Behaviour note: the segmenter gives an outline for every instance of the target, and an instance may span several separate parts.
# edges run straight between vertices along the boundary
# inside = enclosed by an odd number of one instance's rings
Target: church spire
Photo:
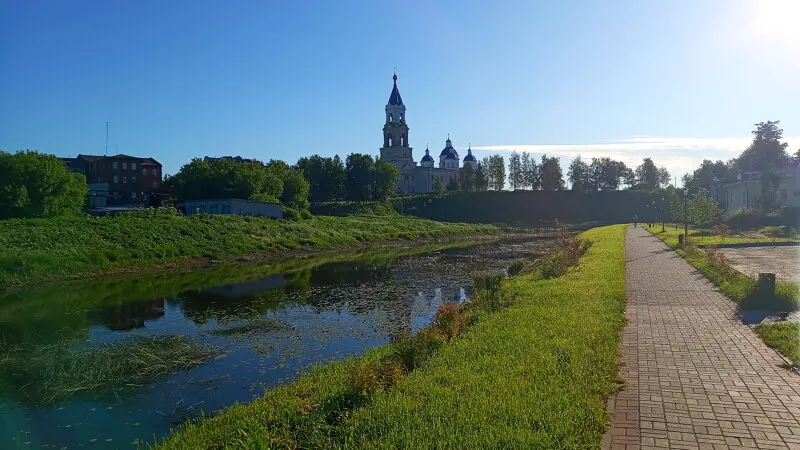
[[[394,106],[404,105],[398,89],[397,84],[397,78],[396,71],[393,75],[393,88],[389,100],[388,105],[396,105]]]

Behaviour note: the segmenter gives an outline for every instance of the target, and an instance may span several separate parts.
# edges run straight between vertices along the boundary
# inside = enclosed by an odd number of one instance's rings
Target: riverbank
[[[364,248],[375,244],[449,237],[473,237],[500,232],[496,226],[438,222],[406,216],[360,216],[334,217],[316,216],[306,220],[294,221],[251,217],[216,215],[185,216],[166,214],[153,214],[148,217],[124,216],[41,219],[19,219],[0,221],[0,287],[46,280],[56,280],[116,273],[164,270],[237,260],[258,260],[289,255],[294,252]]]
[[[253,403],[231,406],[216,416],[187,425],[159,445],[168,449],[228,446],[239,448],[265,447],[308,448],[432,448],[436,447],[487,448],[510,447],[545,448],[563,447],[584,448],[599,447],[607,422],[604,400],[617,389],[618,349],[625,305],[624,282],[624,225],[589,230],[579,236],[592,244],[578,264],[561,275],[560,268],[535,266],[533,271],[501,283],[501,298],[511,305],[479,316],[458,338],[431,345],[421,345],[411,353],[432,353],[424,363],[402,376],[396,366],[386,366],[385,359],[399,351],[394,344],[375,348],[361,357],[314,368],[290,384],[269,391]],[[365,395],[352,395],[353,378],[364,384],[379,386]],[[436,326],[451,329],[462,320],[440,321],[437,315]],[[431,343],[428,338],[419,338],[412,342]],[[408,354],[408,346],[401,345],[401,354]],[[542,276],[547,271],[556,278]]]

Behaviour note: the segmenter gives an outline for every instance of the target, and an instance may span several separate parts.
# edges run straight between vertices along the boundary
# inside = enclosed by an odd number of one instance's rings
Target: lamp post
[[[683,208],[684,230],[684,239],[688,239],[688,212],[687,207],[688,193],[685,187],[684,186],[683,195]]]
[[[662,197],[661,202],[662,223],[662,232],[665,232],[665,214],[664,209],[665,197]]]

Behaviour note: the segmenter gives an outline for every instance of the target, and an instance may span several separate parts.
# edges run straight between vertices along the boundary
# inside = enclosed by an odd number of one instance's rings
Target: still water
[[[270,265],[229,266],[199,269],[184,273],[126,277],[42,287],[0,293],[0,448],[132,448],[155,441],[185,420],[212,413],[235,402],[246,402],[263,394],[264,390],[293,380],[310,365],[340,360],[426,326],[440,305],[464,302],[469,281],[477,271],[504,270],[513,260],[536,257],[554,244],[551,240],[530,237],[499,240],[487,243],[329,255],[323,258],[277,262]],[[124,345],[143,336],[160,337],[185,335],[215,351],[213,359],[149,380],[143,384],[76,392],[49,399],[41,393],[64,380],[52,380],[65,375],[43,363],[32,368],[30,363],[55,348],[67,353],[111,344]],[[57,367],[70,367],[74,369],[67,360]]]

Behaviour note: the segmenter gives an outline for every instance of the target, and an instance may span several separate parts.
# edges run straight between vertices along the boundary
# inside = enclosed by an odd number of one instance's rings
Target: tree
[[[451,176],[446,187],[447,191],[454,192],[458,191],[460,188],[459,177],[457,176]]]
[[[371,193],[372,191],[371,199],[377,201],[384,201],[395,193],[397,182],[400,176],[399,169],[389,162],[381,160],[376,160],[374,166],[374,175],[372,179]]]
[[[444,185],[442,182],[441,178],[437,176],[435,179],[433,188],[434,190],[434,194],[438,197],[440,197],[444,195],[445,189]]]
[[[590,170],[589,165],[582,161],[579,154],[571,163],[568,170],[568,176],[571,186],[571,190],[579,192],[586,192],[592,190],[591,183]]]
[[[536,165],[531,156],[528,152],[523,151],[521,155],[521,159],[520,166],[521,184],[523,189],[532,188],[534,183],[535,173],[534,173]]]
[[[703,229],[711,226],[719,217],[721,213],[718,205],[708,194],[707,189],[701,188],[697,195],[695,195],[687,205],[689,220]]]
[[[619,189],[621,181],[625,179],[628,175],[629,170],[623,162],[606,157],[601,158],[592,158],[592,162],[589,167],[590,179],[590,184],[594,190],[611,191]]]
[[[658,169],[650,157],[644,158],[643,163],[636,168],[636,182],[639,188],[648,189],[653,189],[658,186],[659,178]]]
[[[656,188],[664,187],[668,185],[671,178],[670,174],[665,166],[660,166],[657,171],[657,179]]]
[[[513,151],[509,157],[508,178],[511,189],[515,190],[523,187],[523,179],[522,166],[521,161],[520,154],[515,151]]]
[[[505,186],[506,176],[504,158],[500,155],[493,155],[488,158],[487,170],[489,183],[489,188],[498,191],[503,190]]]
[[[760,177],[761,189],[760,196],[758,200],[758,206],[763,212],[768,213],[778,209],[780,203],[779,200],[780,176],[771,171],[764,171]]]
[[[462,191],[468,192],[472,191],[475,187],[475,171],[472,166],[472,164],[465,164],[461,170],[459,174],[459,182]]]
[[[301,211],[309,208],[309,196],[310,186],[307,180],[303,177],[303,173],[298,169],[290,166],[284,162],[279,160],[272,160],[266,165],[266,170],[274,175],[282,181],[282,190],[279,199],[282,204]]]
[[[783,137],[783,130],[779,127],[780,121],[768,121],[755,124],[756,129],[752,133],[754,137],[751,143],[735,161],[734,165],[734,169],[738,171],[773,171],[777,169],[787,167],[789,163],[789,156],[786,150],[788,144],[780,141]]]
[[[274,164],[270,169],[259,161],[249,162],[239,162],[229,159],[216,159],[207,162],[199,158],[195,158],[186,164],[173,176],[169,177],[167,183],[180,199],[187,200],[233,198],[262,201],[279,202],[284,188],[284,177],[288,174],[286,163]],[[297,186],[301,191],[303,186]]]
[[[70,172],[62,160],[54,155],[41,154],[30,150],[11,153],[0,151],[0,218],[16,218],[49,217],[81,214],[86,203],[88,191],[85,176]]]
[[[474,190],[479,191],[486,191],[488,188],[488,176],[486,172],[486,158],[484,158],[484,161],[478,161],[476,165],[475,174]]]
[[[564,182],[562,170],[560,164],[560,159],[557,157],[547,157],[546,155],[542,155],[540,169],[540,177],[541,189],[547,191],[564,190]]]
[[[310,183],[310,188],[309,197],[312,202],[321,202],[341,200],[345,198],[345,194],[346,170],[338,155],[332,158],[324,158],[318,155],[300,158],[297,163],[297,167],[302,171],[304,178]]]
[[[347,156],[345,167],[347,172],[346,185],[347,199],[353,201],[367,201],[371,200],[373,190],[371,185],[375,168],[375,163],[373,159],[370,155],[354,153]]]

